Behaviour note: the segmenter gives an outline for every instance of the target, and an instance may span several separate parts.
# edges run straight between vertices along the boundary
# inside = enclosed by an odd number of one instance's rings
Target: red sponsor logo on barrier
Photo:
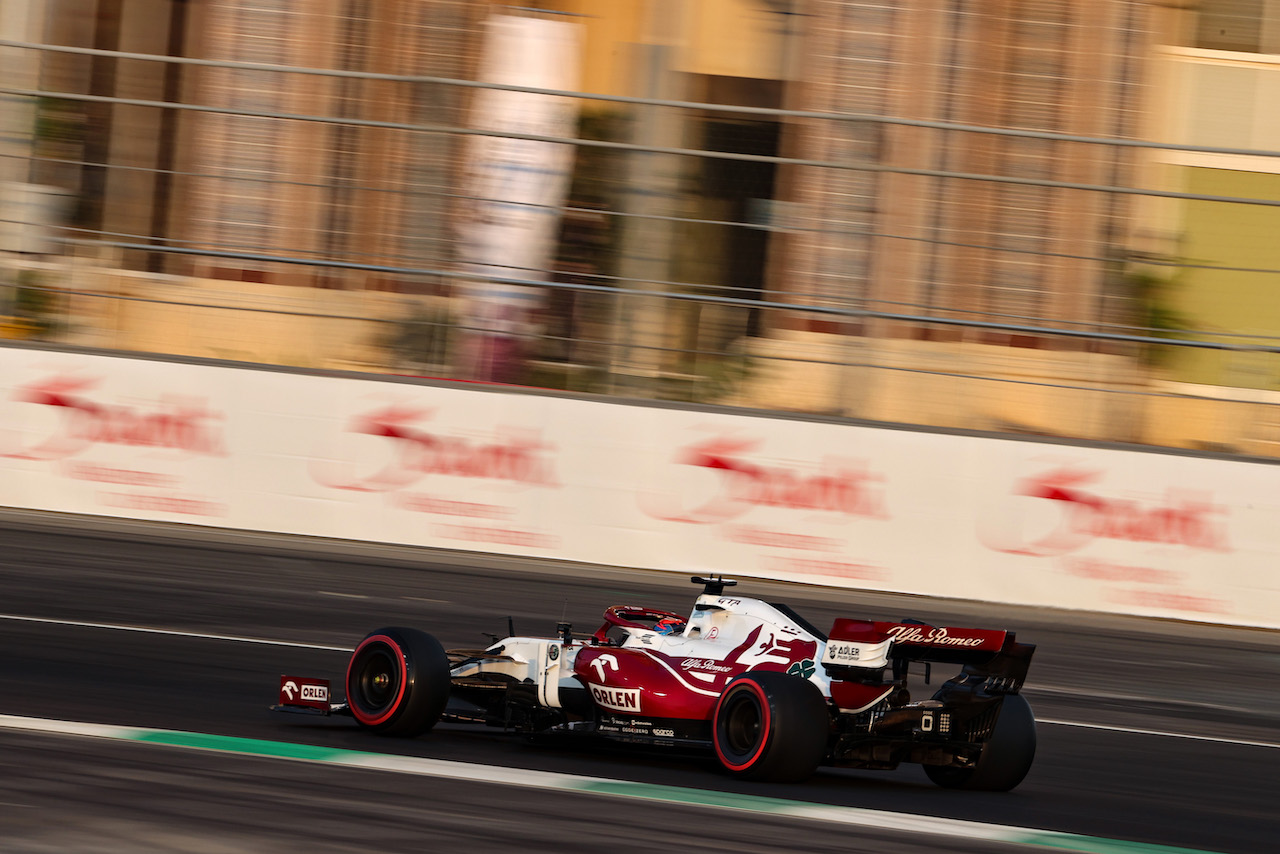
[[[359,476],[343,472],[339,464],[312,464],[312,474],[319,483],[333,488],[369,492],[388,492],[408,486],[429,475],[445,475],[468,478],[502,480],[528,485],[550,487],[558,486],[550,453],[553,446],[539,440],[533,431],[495,437],[493,441],[478,441],[430,432],[416,423],[431,417],[432,411],[389,406],[354,418],[348,433],[387,438],[393,450],[392,458],[371,475]]]
[[[884,503],[884,475],[869,471],[864,465],[846,461],[825,461],[819,471],[807,472],[793,468],[760,465],[747,458],[745,454],[760,444],[759,440],[720,437],[689,446],[677,455],[676,464],[713,470],[720,475],[715,492],[697,507],[685,510],[685,500],[675,496],[643,496],[640,503],[645,512],[658,519],[692,523],[717,523],[735,518],[755,507],[768,507],[827,512],[866,518],[888,518]]]
[[[95,444],[166,448],[202,455],[225,456],[227,452],[221,423],[223,415],[210,410],[205,404],[190,396],[162,395],[152,408],[105,404],[91,399],[86,393],[100,383],[99,379],[63,375],[22,386],[15,390],[14,399],[20,402],[55,408],[61,415],[57,430],[23,449],[6,449],[2,455],[11,458],[47,461],[70,457]]]
[[[1170,545],[1210,551],[1230,551],[1226,527],[1226,506],[1213,504],[1200,492],[1169,490],[1161,501],[1143,501],[1107,497],[1087,487],[1102,476],[1101,472],[1061,467],[1021,480],[1014,489],[1013,495],[1052,501],[1057,512],[1039,532],[1024,531],[1022,525],[1008,523],[1008,515],[1002,514],[1001,522],[990,522],[981,534],[982,541],[993,550],[1032,556],[1054,556],[1073,552],[1099,539]]]

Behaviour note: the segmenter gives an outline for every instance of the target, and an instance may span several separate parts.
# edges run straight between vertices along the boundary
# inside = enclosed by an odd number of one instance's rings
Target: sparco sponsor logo
[[[549,487],[558,486],[551,455],[552,446],[539,440],[537,431],[509,430],[484,441],[430,432],[418,423],[431,417],[433,411],[390,406],[353,419],[347,433],[388,439],[389,459],[370,474],[362,475],[353,471],[359,464],[330,461],[312,464],[312,474],[320,484],[336,488],[367,492],[387,492],[408,486],[429,475],[439,475],[508,481],[526,485]]]
[[[301,685],[300,699],[304,701],[312,701],[327,702],[329,698],[329,694],[328,687],[324,685],[306,684]]]
[[[1168,490],[1162,499],[1144,501],[1104,496],[1097,488],[1086,488],[1102,477],[1102,473],[1062,466],[1022,480],[1015,485],[1012,496],[1050,501],[1055,512],[1034,523],[1020,520],[1027,514],[1011,513],[1003,506],[981,525],[980,536],[984,544],[996,551],[1031,556],[1056,556],[1076,551],[1100,539],[1167,545],[1222,552],[1231,551],[1227,537],[1226,506],[1213,504],[1203,492]]]
[[[591,696],[597,704],[603,707],[618,711],[631,712],[638,712],[640,708],[640,694],[639,689],[626,689],[612,688],[596,685],[590,685]]]
[[[194,454],[226,456],[222,425],[223,415],[212,411],[198,398],[178,395],[163,395],[150,407],[112,405],[91,399],[86,393],[97,385],[101,380],[74,376],[56,376],[45,380],[17,388],[12,396],[15,401],[56,408],[60,418],[57,428],[48,435],[20,447],[0,447],[0,456],[41,461],[65,459],[95,444],[107,444],[172,449]]]
[[[719,475],[710,496],[704,499],[678,495],[644,494],[640,499],[642,510],[661,520],[694,523],[717,523],[735,518],[755,507],[774,507],[811,511],[825,511],[856,517],[888,519],[884,498],[884,475],[869,471],[865,462],[829,459],[814,465],[815,471],[759,464],[748,459],[745,454],[761,443],[758,439],[714,438],[688,447],[677,453],[676,464],[711,470]]]
[[[946,628],[910,626],[896,626],[888,630],[888,634],[900,643],[910,643],[962,647],[973,647],[980,646],[985,640],[979,637],[950,636]]]

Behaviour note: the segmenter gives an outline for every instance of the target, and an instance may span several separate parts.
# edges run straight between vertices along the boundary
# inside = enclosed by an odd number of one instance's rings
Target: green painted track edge
[[[855,824],[874,829],[984,840],[1082,854],[1219,854],[1213,851],[980,823],[973,821],[904,814],[760,796],[519,769],[504,768],[499,784],[559,789],[587,794],[640,799],[692,806],[760,813],[800,819]],[[74,735],[247,756],[337,765],[345,767],[455,778],[439,769],[468,765],[434,759],[193,732],[49,721],[0,714],[0,729],[19,729],[50,734]],[[482,772],[474,779],[487,781]],[[477,771],[487,766],[472,765]]]

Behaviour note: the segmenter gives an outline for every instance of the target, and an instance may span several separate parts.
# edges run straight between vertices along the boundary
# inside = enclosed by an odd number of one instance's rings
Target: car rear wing
[[[1036,645],[1016,642],[1015,633],[1002,630],[942,627],[913,622],[890,622],[837,619],[830,633],[823,664],[854,667],[881,667],[892,661],[896,671],[911,662],[963,664],[965,678],[986,681],[988,690],[1016,694],[1026,677]]]

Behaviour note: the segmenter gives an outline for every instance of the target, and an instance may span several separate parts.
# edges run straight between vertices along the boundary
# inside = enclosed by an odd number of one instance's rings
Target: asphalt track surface
[[[823,770],[803,785],[760,785],[731,780],[706,757],[642,753],[577,741],[528,744],[496,729],[444,725],[418,740],[389,740],[364,733],[348,720],[277,716],[268,712],[281,672],[341,678],[348,650],[369,630],[388,625],[413,625],[435,633],[446,646],[479,646],[486,631],[505,635],[508,616],[520,633],[549,635],[562,617],[584,632],[594,630],[606,605],[625,603],[687,611],[697,590],[684,577],[254,536],[234,538],[149,526],[116,526],[22,514],[0,515],[0,716],[182,731],[346,751],[446,760],[517,775],[529,770],[675,787],[675,796],[659,801],[387,771],[0,727],[0,850],[7,852],[527,851],[552,852],[698,851],[1003,852],[1024,846],[897,827],[859,826],[704,806],[699,799],[739,795],[876,811],[867,815],[924,816],[1079,835],[1074,850],[1117,852],[1205,851],[1250,854],[1280,850],[1280,633],[816,589],[744,580],[738,592],[789,602],[820,627],[838,615],[1013,629],[1039,646],[1025,693],[1040,719],[1037,761],[1023,786],[1008,794],[954,792],[936,788],[913,766],[890,772]]]

